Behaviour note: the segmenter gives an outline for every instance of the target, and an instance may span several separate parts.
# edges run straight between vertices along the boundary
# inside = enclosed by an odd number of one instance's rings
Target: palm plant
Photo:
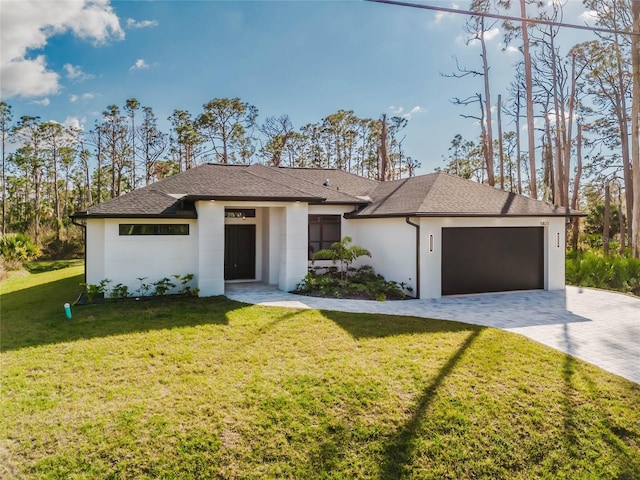
[[[315,253],[312,258],[312,263],[318,260],[331,260],[333,264],[339,263],[339,268],[341,279],[345,279],[346,273],[353,262],[358,258],[362,256],[366,256],[371,257],[371,253],[366,249],[357,245],[350,245],[352,238],[346,235],[341,241],[333,243],[329,249],[322,249]]]

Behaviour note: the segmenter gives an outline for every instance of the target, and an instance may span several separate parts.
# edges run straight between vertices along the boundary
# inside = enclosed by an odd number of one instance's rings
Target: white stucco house
[[[382,183],[339,170],[205,164],[77,213],[74,220],[86,224],[86,282],[95,284],[106,278],[127,285],[132,292],[139,286],[139,276],[153,280],[176,274],[193,273],[201,296],[223,295],[226,282],[255,281],[277,285],[281,290],[292,291],[309,270],[311,253],[349,235],[355,243],[370,250],[373,256],[365,260],[389,280],[408,283],[419,298],[438,298],[444,295],[535,289],[564,289],[565,223],[569,217],[580,213],[442,173],[435,173]]]

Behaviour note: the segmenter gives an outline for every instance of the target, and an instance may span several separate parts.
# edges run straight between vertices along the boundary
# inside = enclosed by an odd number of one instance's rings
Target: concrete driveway
[[[377,302],[378,301],[314,298],[286,293],[261,283],[234,283],[226,285],[226,296],[237,301],[253,304],[353,312],[391,314],[450,320],[498,328],[524,335],[541,343],[586,361],[608,371],[640,384],[640,299],[612,292],[568,286],[565,291],[533,291],[448,297],[438,299]]]

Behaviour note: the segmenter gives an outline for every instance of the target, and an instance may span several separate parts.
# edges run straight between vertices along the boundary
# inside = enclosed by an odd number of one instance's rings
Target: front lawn
[[[465,324],[405,317],[295,310],[244,305],[222,297],[113,303],[74,307],[72,320],[66,320],[62,305],[78,296],[81,268],[73,267],[6,281],[1,287],[1,316],[0,478],[255,479],[271,478],[312,479],[487,478],[640,478],[640,386],[512,333]]]

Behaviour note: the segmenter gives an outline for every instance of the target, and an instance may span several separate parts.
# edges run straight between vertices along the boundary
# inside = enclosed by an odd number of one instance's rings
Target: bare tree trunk
[[[520,126],[520,92],[518,89],[518,94],[517,101],[515,121],[516,133],[516,139],[517,173],[517,189],[518,194],[522,194],[522,162]]]
[[[623,213],[622,190],[622,186],[618,183],[618,208],[620,227],[620,245],[619,254],[624,256],[626,245],[625,239],[626,235],[626,224],[625,219]]]
[[[636,258],[640,258],[640,0],[633,0],[632,5],[633,25],[632,48],[632,70],[633,74],[632,109],[632,155],[633,185],[634,193],[633,198],[632,221],[632,227],[630,230],[630,242],[632,249],[632,255]]]
[[[571,205],[571,209],[577,210],[578,206],[578,201],[579,189],[582,172],[582,126],[578,124],[576,160],[577,164],[573,187],[573,191]],[[573,220],[573,224],[572,247],[575,252],[578,248],[579,226],[580,218],[576,216]]]
[[[494,158],[493,143],[492,125],[491,104],[489,78],[489,68],[487,58],[486,44],[484,38],[484,18],[482,18],[481,23],[482,30],[479,37],[482,51],[483,72],[486,112],[486,141],[485,160],[487,171],[487,178],[490,186],[495,186]],[[504,186],[502,183],[502,188],[504,191]]]
[[[497,113],[499,144],[500,170],[500,181],[501,189],[505,191],[504,172],[504,158],[503,137],[501,117],[502,103],[501,99],[501,95],[498,95],[497,109]]]
[[[380,176],[379,181],[386,181],[387,173],[388,158],[387,145],[387,131],[386,114],[382,114],[381,127],[380,150],[381,159]]]
[[[565,136],[563,141],[565,150],[564,154],[565,162],[565,166],[566,194],[567,201],[568,203],[569,195],[570,172],[572,137],[572,129],[575,105],[576,93],[576,85],[577,81],[575,73],[575,55],[572,55],[571,78],[571,91],[569,101],[569,108],[568,123]]]
[[[528,143],[528,153],[530,168],[530,196],[537,199],[536,163],[535,165],[535,136],[534,123],[533,100],[532,69],[531,58],[529,48],[529,43],[528,26],[526,20],[527,15],[526,8],[526,0],[520,0],[522,23],[522,31],[523,49],[525,73],[526,105],[527,115]]]
[[[564,128],[563,110],[560,110],[558,82],[556,55],[554,43],[554,37],[551,33],[550,40],[554,99],[554,107],[556,119],[555,144],[556,155],[555,176],[555,183],[557,196],[555,203],[562,206],[566,206],[568,202],[566,200],[564,188],[565,183],[564,174],[562,138],[562,132]]]
[[[604,212],[603,241],[603,245],[604,253],[607,257],[609,254],[609,247],[610,237],[609,239],[610,229],[610,185],[608,181],[605,185],[605,203]]]

